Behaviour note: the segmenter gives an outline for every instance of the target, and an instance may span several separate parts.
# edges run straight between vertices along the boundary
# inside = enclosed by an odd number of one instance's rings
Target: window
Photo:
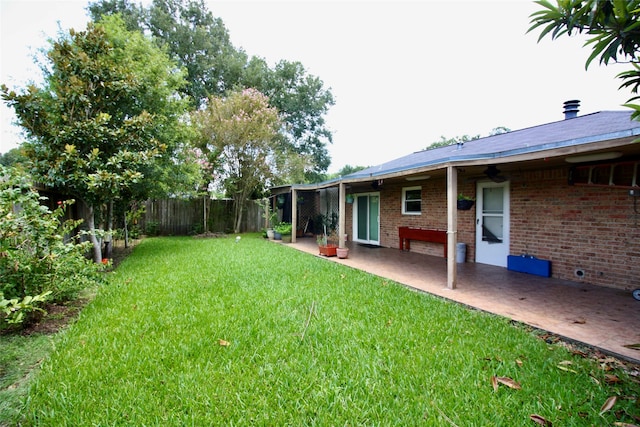
[[[402,189],[402,214],[413,215],[421,215],[421,187],[407,187]]]

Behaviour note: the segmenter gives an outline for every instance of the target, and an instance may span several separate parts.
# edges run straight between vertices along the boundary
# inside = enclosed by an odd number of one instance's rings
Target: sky
[[[332,163],[328,172],[336,172],[345,165],[372,166],[421,150],[440,139],[466,135],[487,136],[496,126],[516,130],[563,119],[563,101],[581,99],[580,115],[605,110],[620,110],[631,94],[618,88],[621,82],[614,76],[630,67],[627,63],[601,66],[595,62],[585,71],[585,63],[590,53],[584,38],[538,39],[539,32],[527,33],[531,14],[541,7],[530,1],[449,0],[378,1],[296,0],[283,1],[261,0],[205,0],[210,11],[225,22],[233,44],[273,65],[281,60],[300,61],[309,74],[319,77],[334,95],[335,103],[326,116],[327,127],[333,132],[333,143],[328,145]],[[0,0],[0,81],[12,89],[23,88],[30,81],[41,81],[41,72],[32,59],[61,30],[84,29],[88,20],[85,10],[88,2],[83,0]],[[16,146],[22,140],[11,109],[3,103],[0,113],[0,154]]]

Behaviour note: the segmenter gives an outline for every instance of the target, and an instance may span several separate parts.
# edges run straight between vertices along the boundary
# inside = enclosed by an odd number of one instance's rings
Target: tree
[[[441,136],[439,141],[433,143],[426,147],[426,149],[431,149],[446,146],[463,143],[482,138],[483,137],[479,134],[472,136],[465,134],[465,135],[453,137],[454,138],[446,138],[445,136]],[[508,127],[500,126],[493,129],[489,134],[489,136],[492,136],[500,134],[507,133],[511,131]]]
[[[585,64],[586,69],[598,56],[600,64],[607,65],[611,62],[630,61],[633,69],[617,74],[624,81],[619,88],[629,88],[632,94],[637,94],[640,83],[640,67],[638,63],[638,52],[640,48],[640,0],[626,1],[600,0],[560,0],[554,5],[545,0],[536,1],[543,9],[532,14],[531,19],[532,26],[527,31],[541,30],[539,41],[549,34],[554,40],[564,35],[586,34],[587,38],[584,47],[590,47],[592,51]],[[636,95],[628,100],[626,106],[634,109],[633,119],[640,119],[640,105],[633,104],[640,96]]]
[[[480,134],[472,136],[465,134],[465,135],[453,137],[454,138],[446,138],[445,136],[441,136],[439,141],[434,142],[425,148],[430,149],[462,143],[482,138]]]
[[[337,179],[344,176],[363,170],[367,168],[366,166],[353,166],[346,164],[348,165],[343,166],[338,172],[326,175],[325,175],[323,180],[333,179]]]
[[[13,166],[17,164],[25,163],[28,160],[22,148],[13,148],[8,151],[2,155],[0,155],[0,165],[7,166]]]
[[[128,0],[101,0],[100,2],[94,3],[90,3],[87,8],[91,17],[94,22],[100,21],[103,16],[120,14],[125,24],[127,30],[145,32],[145,23],[148,19],[146,10],[140,5],[136,5]]]
[[[280,125],[277,111],[269,106],[268,99],[255,89],[246,89],[242,91],[233,92],[226,98],[212,96],[206,109],[193,113],[193,121],[199,132],[198,147],[205,155],[209,163],[213,165],[219,175],[220,183],[228,195],[234,198],[234,232],[239,232],[246,201],[252,196],[256,196],[265,189],[276,174],[275,166],[277,158],[283,155],[277,143],[278,131]]]
[[[98,20],[103,16],[118,13],[127,18],[128,29],[147,32],[152,35],[157,45],[166,50],[177,63],[186,70],[187,84],[181,89],[183,94],[188,96],[193,107],[198,108],[205,104],[209,97],[222,95],[239,82],[247,59],[245,53],[235,49],[231,43],[228,31],[221,19],[214,17],[201,0],[154,0],[146,10],[142,5],[136,6],[127,0],[102,0],[91,4],[88,8],[93,20]]]
[[[275,107],[280,112],[283,123],[282,133],[284,137],[283,143],[291,151],[306,159],[305,163],[301,164],[304,181],[316,182],[320,180],[331,162],[326,145],[332,142],[332,134],[326,126],[324,117],[330,106],[334,105],[334,99],[330,91],[324,88],[323,83],[319,78],[308,74],[300,62],[280,61],[273,71],[268,71],[266,76],[259,85],[254,86],[269,97],[271,105]]]
[[[154,36],[156,43],[168,52],[175,61],[187,71],[186,78],[188,82],[182,93],[189,96],[193,107],[198,108],[204,106],[210,96],[223,96],[231,90],[242,88],[254,88],[268,96],[271,105],[280,112],[282,121],[281,138],[282,151],[297,152],[299,163],[289,165],[289,173],[281,179],[294,177],[297,182],[315,182],[320,180],[331,163],[326,144],[332,143],[332,135],[325,122],[324,116],[334,103],[333,95],[319,78],[308,74],[300,62],[279,61],[272,70],[263,58],[255,57],[248,58],[246,53],[232,45],[229,33],[221,19],[213,16],[202,0],[154,0],[147,9],[135,6],[127,0],[101,0],[88,6],[94,21],[105,15],[121,13],[129,23],[131,16],[146,20],[138,25],[130,25],[129,29],[140,29]]]
[[[32,162],[34,175],[40,182],[83,201],[87,207],[86,224],[89,229],[96,263],[102,260],[101,242],[97,232],[96,217],[103,206],[112,206],[113,200],[150,191],[147,183],[156,181],[159,176],[158,161],[168,164],[177,142],[183,134],[181,119],[185,111],[185,105],[176,92],[184,82],[182,74],[163,52],[140,33],[127,31],[121,18],[114,16],[97,23],[90,23],[85,31],[72,31],[53,42],[47,57],[51,69],[45,69],[44,87],[30,86],[19,95],[3,85],[2,98],[15,109],[19,124],[25,128],[29,140],[25,150]]]

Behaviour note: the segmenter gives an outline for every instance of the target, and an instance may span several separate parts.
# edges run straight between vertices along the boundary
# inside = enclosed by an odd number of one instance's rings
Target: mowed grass
[[[551,345],[505,319],[473,310],[407,288],[387,280],[321,259],[249,234],[235,244],[235,237],[217,239],[161,238],[144,240],[118,269],[73,326],[56,338],[55,349],[32,383],[21,422],[25,425],[60,426],[118,425],[155,426],[339,426],[346,425],[391,426],[516,426],[535,425],[529,416],[536,414],[560,426],[612,425],[616,421],[632,422],[637,412],[638,385],[623,371],[607,372],[591,360],[571,355],[563,346]],[[510,378],[521,385],[521,389],[492,385],[491,376]],[[614,408],[601,414],[601,407],[610,396],[618,396]],[[614,373],[621,381],[606,381]]]

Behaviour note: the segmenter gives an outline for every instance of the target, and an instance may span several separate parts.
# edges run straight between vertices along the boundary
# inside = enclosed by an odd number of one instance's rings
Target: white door
[[[356,194],[355,199],[353,213],[353,232],[354,240],[358,242],[379,245],[380,241],[380,225],[379,221],[380,209],[380,197],[379,193],[369,193],[365,194]]]
[[[509,181],[500,183],[484,182],[478,183],[477,188],[476,231],[476,262],[498,266],[506,267],[509,253]]]

